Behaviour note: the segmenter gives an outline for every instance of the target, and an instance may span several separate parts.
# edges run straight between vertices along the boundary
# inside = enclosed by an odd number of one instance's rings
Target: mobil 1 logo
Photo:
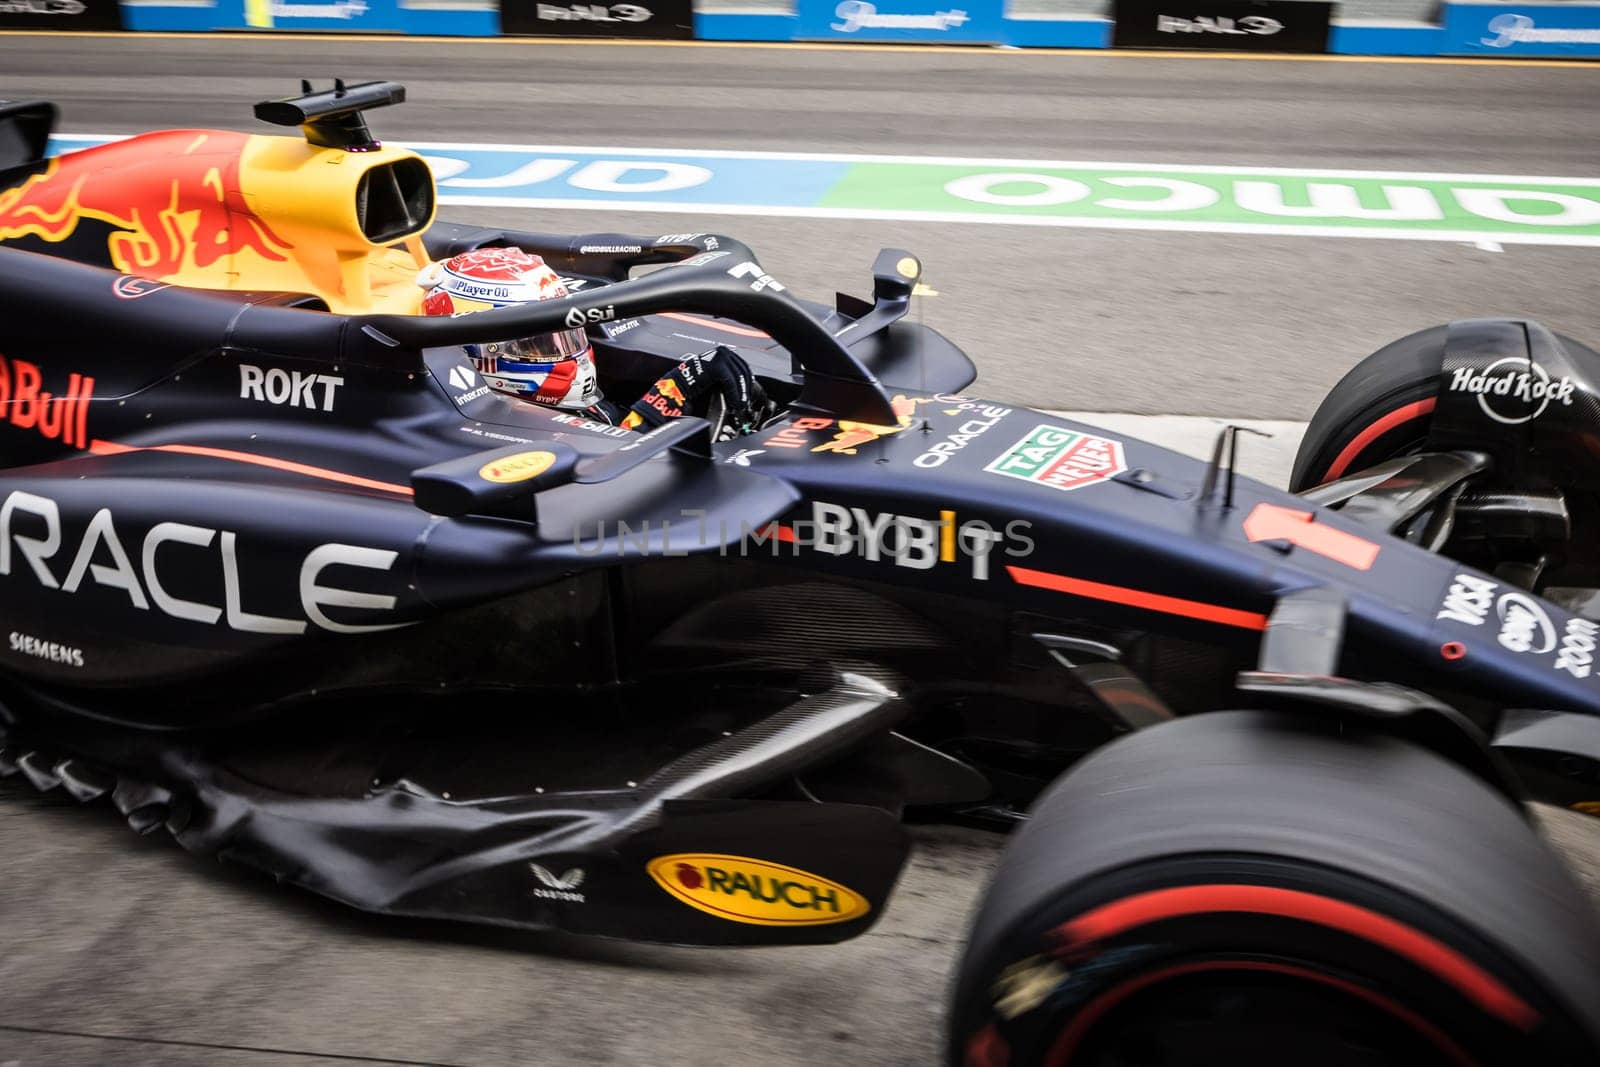
[[[1115,0],[1112,47],[1207,50],[1326,53],[1334,4],[1313,0]]]
[[[500,0],[501,32],[506,35],[564,36],[664,39],[693,39],[692,0],[631,0],[627,2],[560,2],[550,0]]]
[[[0,29],[48,30],[53,31],[118,31],[123,29],[120,6],[115,0],[0,0]]]

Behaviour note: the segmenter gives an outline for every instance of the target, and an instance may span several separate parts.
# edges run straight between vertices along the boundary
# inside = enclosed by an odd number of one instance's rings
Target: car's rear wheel
[[[1118,1067],[1215,1064],[1311,1067],[1448,1064],[1600,1064],[1600,933],[1592,907],[1516,806],[1459,767],[1421,748],[1352,724],[1241,710],[1195,716],[1136,733],[1087,757],[1044,795],[1002,861],[959,969],[948,1052],[952,1063]]]

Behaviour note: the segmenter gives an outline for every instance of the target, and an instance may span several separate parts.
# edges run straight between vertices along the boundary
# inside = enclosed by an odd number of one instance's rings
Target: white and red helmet
[[[581,327],[508,341],[465,346],[489,386],[497,391],[540,404],[569,409],[590,408],[601,401],[591,346]],[[422,312],[427,315],[456,315],[568,296],[558,276],[540,257],[515,248],[485,248],[466,252],[423,268],[416,282],[426,290]]]

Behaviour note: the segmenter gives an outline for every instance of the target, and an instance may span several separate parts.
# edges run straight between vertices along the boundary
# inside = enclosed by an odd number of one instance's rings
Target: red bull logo
[[[854,456],[860,447],[887,436],[901,432],[911,426],[918,404],[937,402],[935,398],[909,398],[897,394],[891,402],[898,421],[893,425],[878,425],[848,420],[836,421],[829,419],[805,417],[797,419],[789,426],[764,442],[766,446],[776,448],[800,448],[810,445],[809,431],[835,429],[832,440],[810,448],[813,453],[829,452]]]
[[[686,404],[686,398],[679,386],[670,379],[662,379],[656,383],[656,391],[661,395],[673,400],[680,408]]]
[[[240,159],[250,135],[220,131],[166,131],[50,159],[46,169],[15,188],[0,193],[0,242],[29,236],[53,243],[67,241],[87,217],[115,227],[106,242],[110,264],[125,273],[164,279],[211,266],[221,260],[250,250],[269,261],[284,261],[291,245],[276,235],[245,201],[239,186]]]
[[[95,378],[73,373],[68,378],[65,392],[58,395],[44,389],[45,378],[40,368],[31,362],[0,356],[0,420],[17,428],[34,430],[49,440],[60,440],[64,445],[86,448],[88,441],[86,433],[87,402],[92,393]]]

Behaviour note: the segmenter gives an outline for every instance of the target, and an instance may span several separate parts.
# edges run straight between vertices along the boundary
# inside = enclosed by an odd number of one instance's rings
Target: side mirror
[[[47,101],[0,101],[0,170],[27,165],[44,159],[58,115],[55,105]]]
[[[909,299],[921,275],[922,267],[919,260],[909,252],[900,249],[887,248],[880,250],[874,261],[872,270],[874,281],[874,303]]]
[[[412,471],[411,482],[416,506],[432,514],[452,517],[470,514],[486,515],[536,521],[536,497],[540,492],[573,482],[588,484],[612,481],[664,453],[673,452],[699,463],[712,463],[711,426],[705,419],[683,416],[638,435],[612,451],[584,459],[569,445],[555,440],[535,446],[510,446],[474,453]]]
[[[580,455],[571,446],[553,441],[537,446],[511,446],[474,453],[413,471],[411,481],[416,506],[432,514],[455,517],[469,514],[492,515],[533,521],[536,516],[535,498],[540,491],[572,481]]]

